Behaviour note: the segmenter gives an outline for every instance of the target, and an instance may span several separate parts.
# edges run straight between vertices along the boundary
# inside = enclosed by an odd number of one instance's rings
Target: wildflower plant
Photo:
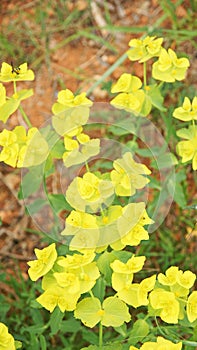
[[[137,196],[150,181],[151,172],[147,166],[138,162],[134,154],[127,150],[113,161],[111,168],[104,172],[100,169],[96,171],[91,170],[91,160],[99,155],[101,144],[99,138],[92,138],[84,131],[89,118],[92,103],[83,92],[76,96],[68,88],[58,93],[57,101],[52,106],[53,115],[50,127],[37,129],[33,127],[21,104],[22,100],[32,95],[32,90],[18,90],[18,80],[33,80],[34,75],[25,63],[15,68],[3,62],[0,75],[0,80],[5,83],[13,81],[14,93],[11,97],[7,97],[5,87],[0,84],[0,118],[5,123],[11,114],[19,107],[27,127],[17,126],[12,130],[4,129],[0,134],[0,160],[13,167],[28,168],[29,172],[23,179],[20,192],[23,199],[34,192],[34,188],[26,192],[22,190],[28,179],[40,169],[45,173],[39,179],[38,186],[43,181],[46,189],[46,178],[52,172],[55,161],[61,161],[67,170],[77,165],[83,167],[83,172],[74,176],[61,198],[51,195],[51,205],[55,200],[61,210],[66,210],[65,225],[59,232],[67,249],[62,249],[60,244],[54,242],[42,249],[35,249],[36,259],[28,262],[30,280],[35,281],[41,278],[41,288],[36,299],[36,307],[43,307],[51,313],[60,310],[59,316],[69,317],[70,313],[85,327],[93,329],[98,336],[90,349],[144,349],[182,349],[183,343],[178,334],[165,330],[160,337],[160,325],[175,325],[181,323],[191,328],[196,326],[197,318],[197,293],[193,288],[196,276],[193,272],[180,270],[178,266],[170,266],[165,273],[148,273],[145,278],[140,278],[147,257],[138,253],[143,240],[149,240],[149,225],[154,223],[149,214],[145,202],[141,200],[136,201]],[[153,108],[165,111],[161,87],[164,82],[172,83],[176,80],[183,80],[190,63],[186,57],[179,58],[171,48],[167,50],[162,47],[163,38],[147,37],[143,39],[132,39],[129,44],[128,57],[131,61],[138,61],[144,65],[144,80],[125,72],[112,87],[112,93],[118,93],[110,103],[117,108],[131,112],[139,118],[148,116]],[[197,169],[197,130],[195,124],[197,109],[195,96],[192,102],[186,97],[182,107],[175,109],[173,116],[183,121],[192,121],[189,127],[178,131],[178,135],[188,140],[178,142],[177,151],[184,162],[192,160],[193,170]],[[10,349],[17,349],[5,325],[0,332],[0,346],[4,338],[11,343]],[[147,80],[147,64],[149,60],[153,61],[151,84]],[[108,332],[108,327],[115,329],[110,339]]]

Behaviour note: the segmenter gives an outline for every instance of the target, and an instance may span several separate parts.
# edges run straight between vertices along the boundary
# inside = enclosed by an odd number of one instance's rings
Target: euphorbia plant
[[[150,171],[147,166],[136,161],[133,154],[128,150],[114,160],[112,167],[105,172],[99,171],[91,171],[91,158],[100,155],[100,139],[93,139],[83,131],[88,121],[92,103],[83,92],[76,96],[67,88],[59,92],[57,100],[52,107],[52,125],[47,129],[30,127],[27,133],[24,127],[18,125],[12,132],[5,129],[0,133],[0,143],[1,147],[0,160],[14,167],[31,169],[45,163],[43,178],[46,180],[48,170],[55,159],[60,159],[67,169],[77,165],[85,165],[82,175],[75,175],[67,188],[61,210],[70,207],[70,211],[65,218],[65,228],[60,232],[68,249],[67,254],[59,254],[60,243],[53,243],[42,249],[34,249],[37,259],[28,262],[29,268],[28,272],[32,282],[42,278],[42,293],[37,298],[37,303],[52,313],[57,307],[63,313],[73,312],[75,318],[80,320],[83,326],[93,328],[98,334],[98,341],[89,349],[110,349],[110,345],[117,349],[178,349],[182,349],[182,343],[177,334],[162,331],[162,335],[156,339],[155,335],[160,335],[160,325],[182,323],[188,327],[195,327],[197,316],[197,292],[192,290],[196,277],[191,271],[182,271],[176,266],[169,266],[165,274],[148,274],[144,279],[137,277],[143,269],[146,257],[138,255],[137,248],[143,241],[149,239],[148,228],[153,222],[146,211],[146,204],[142,201],[137,202],[134,198],[149,182]],[[163,38],[148,37],[142,40],[132,39],[129,44],[128,58],[132,61],[137,60],[144,65],[144,81],[125,72],[112,87],[112,93],[119,93],[110,103],[116,107],[131,112],[139,118],[148,116],[153,107],[164,112],[161,87],[164,82],[172,83],[176,80],[182,80],[190,63],[187,58],[178,58],[172,49],[167,50],[162,47]],[[29,97],[33,93],[28,90],[17,91],[17,80],[32,80],[33,74],[24,64],[16,68],[3,63],[0,78],[3,82],[14,81],[14,96],[6,98],[5,87],[1,86],[2,101],[0,118],[4,123],[18,107],[28,126],[32,125],[20,104],[22,99]],[[178,152],[182,157],[183,162],[193,159],[193,169],[196,169],[196,142],[194,128],[196,102],[195,97],[192,103],[186,98],[182,107],[174,110],[174,117],[183,120],[192,120],[192,124],[187,131],[179,131],[179,136],[193,134],[186,144],[178,143]],[[152,82],[148,85],[146,69],[149,59],[156,59],[152,66]],[[114,328],[114,332],[106,338],[108,327]],[[57,140],[56,144],[50,143],[51,139]],[[9,101],[13,109],[6,106]],[[184,155],[190,148],[190,154]]]

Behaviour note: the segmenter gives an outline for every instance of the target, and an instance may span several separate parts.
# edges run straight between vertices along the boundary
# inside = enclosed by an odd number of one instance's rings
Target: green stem
[[[26,114],[21,105],[20,104],[19,109],[20,111],[24,120],[28,126],[28,127],[32,127],[32,125],[29,119]]]
[[[103,210],[102,205],[100,205],[100,209],[102,217],[105,217],[104,211]]]
[[[144,83],[145,88],[147,84],[147,66],[145,61],[143,64],[143,71]]]
[[[87,162],[85,164],[87,172],[90,172],[89,166]]]
[[[99,349],[102,349],[103,341],[103,328],[101,323],[100,321],[99,328]]]
[[[94,296],[92,290],[90,290],[89,293],[92,298],[94,298]]]

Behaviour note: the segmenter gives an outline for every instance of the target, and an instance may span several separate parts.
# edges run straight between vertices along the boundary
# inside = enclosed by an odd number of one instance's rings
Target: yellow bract
[[[102,306],[99,298],[86,298],[79,302],[76,309],[74,313],[75,318],[79,318],[86,326],[91,328],[95,326],[97,323],[101,322],[101,324],[107,327],[111,326],[113,327],[117,327],[121,326],[124,322],[129,322],[131,318],[128,308],[125,303],[116,297],[108,297],[103,301]]]
[[[1,323],[0,324],[0,350],[15,350],[16,348],[14,343],[14,339],[12,335],[8,332],[8,328],[5,324]]]
[[[114,194],[114,187],[111,181],[103,180],[97,176],[90,172],[86,172],[83,177],[76,177],[71,183],[68,188],[66,192],[66,198],[68,202],[71,206],[77,210],[84,211],[87,209],[93,212],[97,212],[100,208],[103,203],[108,204],[112,195]]]
[[[177,147],[177,152],[182,158],[182,163],[192,160],[192,166],[193,170],[197,170],[197,126],[195,125],[191,125],[188,129],[183,129],[178,131],[177,134],[178,136],[183,137],[187,139],[186,141],[182,141],[178,142]],[[183,130],[185,132],[180,132]]]
[[[118,196],[131,196],[136,193],[136,189],[140,189],[144,187],[149,181],[149,179],[143,175],[147,175],[151,173],[149,169],[143,164],[135,162],[130,152],[126,152],[122,158],[118,159],[113,162],[113,166],[115,170],[112,170],[110,174],[111,180],[115,187],[115,191]]]
[[[192,292],[188,299],[187,304],[187,315],[190,322],[194,322],[197,318],[197,291],[193,291],[195,292]]]
[[[157,342],[145,342],[139,349],[139,350],[180,350],[182,349],[182,342],[175,344],[172,342],[168,340],[163,338],[164,337],[157,337]],[[129,350],[138,350],[136,347],[130,346]]]
[[[123,73],[118,80],[112,87],[111,91],[112,93],[121,92],[131,93],[136,91],[142,87],[142,83],[140,79],[137,77],[130,74],[124,73]]]
[[[0,73],[0,81],[4,82],[15,81],[30,81],[34,80],[34,75],[33,71],[27,68],[27,63],[24,63],[22,64],[18,67],[14,67],[4,62],[3,61]]]
[[[93,102],[86,97],[86,93],[82,93],[76,96],[75,97],[71,90],[67,89],[65,90],[63,90],[58,93],[58,97],[57,102],[69,108],[78,106],[83,105],[90,107],[92,106]]]
[[[57,254],[55,245],[54,243],[49,246],[41,250],[37,249],[35,249],[35,255],[37,256],[37,260],[27,262],[30,267],[28,271],[30,278],[34,281],[35,281],[49,272],[52,268],[57,258]]]
[[[64,166],[69,167],[73,165],[80,164],[86,162],[89,158],[98,154],[100,150],[100,140],[98,139],[92,139],[87,135],[83,133],[82,134],[83,128],[80,126],[74,128],[70,131],[64,135],[64,143],[66,151],[64,152],[63,156]]]
[[[114,272],[125,274],[132,274],[137,272],[141,270],[143,267],[146,257],[144,256],[135,257],[135,255],[133,255],[125,264],[122,262],[118,260],[116,260],[110,264],[110,265]]]
[[[180,309],[179,303],[176,298],[174,293],[169,291],[164,290],[160,288],[157,288],[151,292],[149,296],[150,303],[153,309],[154,309],[158,310],[158,314],[161,318],[164,321],[168,323],[174,323],[174,324],[178,323],[178,321]]]
[[[131,49],[127,51],[128,57],[131,61],[135,61],[139,60],[139,62],[145,62],[150,59],[150,58],[159,56],[161,50],[161,46],[163,41],[163,38],[157,38],[154,36],[150,37],[150,36],[145,37],[147,38],[141,39],[134,39],[130,40],[129,45]]]
[[[191,103],[188,97],[185,97],[184,100],[182,107],[179,107],[175,109],[173,113],[173,117],[180,120],[185,121],[197,120],[197,97],[195,96]]]
[[[117,294],[119,298],[129,305],[130,305],[136,308],[143,305],[149,305],[148,294],[154,287],[156,278],[156,275],[154,275],[141,281],[141,283],[128,283],[128,282],[123,286],[119,285],[122,286],[117,290],[118,292]]]
[[[162,48],[158,61],[156,61],[153,65],[152,74],[153,78],[159,80],[167,82],[174,82],[177,80],[179,81],[184,79],[186,74],[187,69],[189,66],[189,60],[186,58],[182,58],[178,59],[176,54],[172,49],[168,49],[168,52],[166,49]]]
[[[26,134],[26,129],[22,126],[17,126],[13,131],[9,131],[5,129],[0,133],[0,144],[3,148],[0,154],[0,160],[9,165],[13,167],[19,167],[17,168],[35,166],[41,164],[47,158],[48,154],[48,145],[44,138],[40,133],[37,128],[30,128]]]
[[[56,288],[50,288],[48,289],[41,295],[36,299],[42,306],[51,312],[55,309],[57,305],[62,312],[75,310],[77,302],[80,296],[80,293],[68,293],[68,290],[60,287],[56,286]]]

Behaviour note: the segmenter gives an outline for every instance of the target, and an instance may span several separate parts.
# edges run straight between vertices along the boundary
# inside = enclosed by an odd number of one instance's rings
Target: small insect
[[[11,60],[12,73],[16,73],[18,76],[20,73],[20,67],[14,67],[13,63]]]

